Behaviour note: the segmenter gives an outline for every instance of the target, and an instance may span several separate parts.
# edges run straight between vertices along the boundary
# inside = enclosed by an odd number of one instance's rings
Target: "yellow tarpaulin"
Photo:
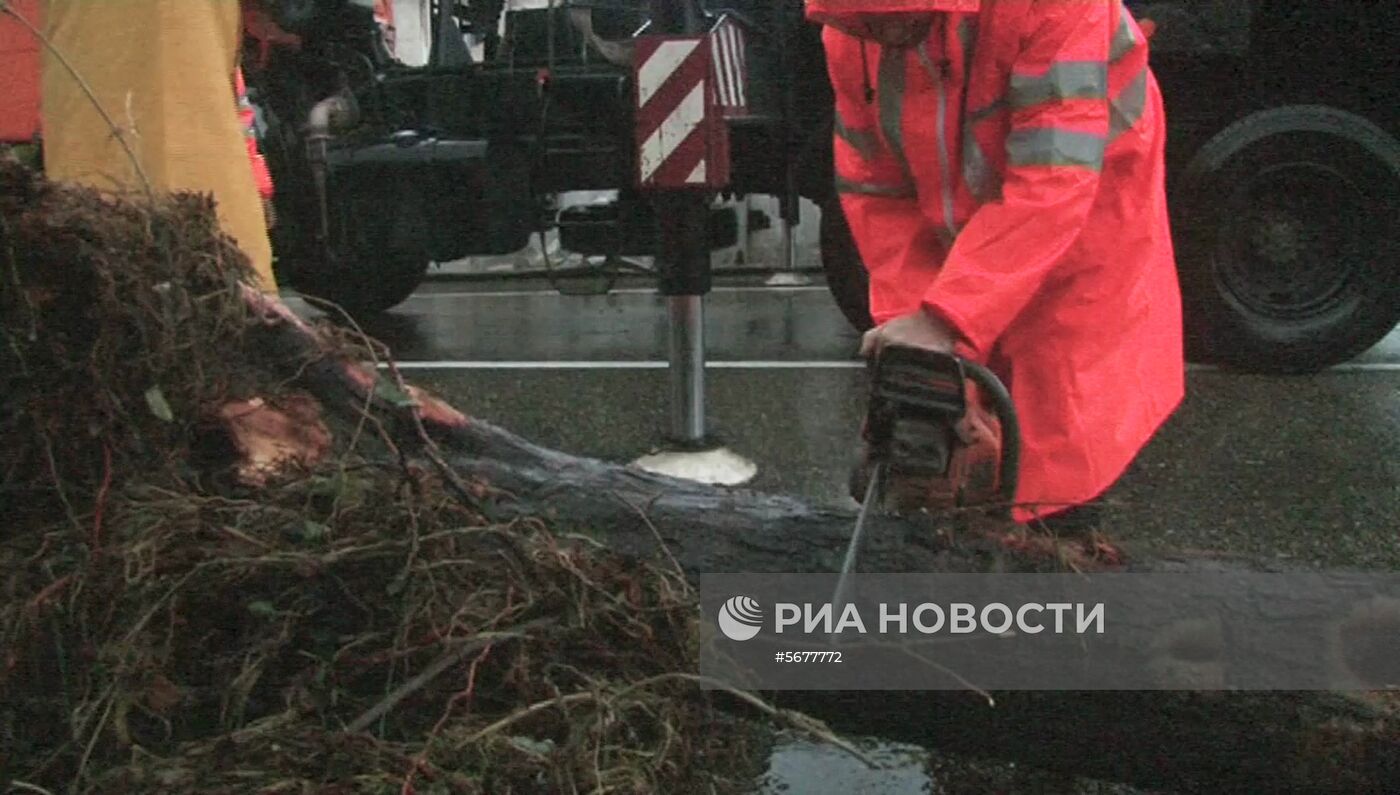
[[[155,191],[194,191],[214,195],[222,225],[249,257],[268,290],[275,290],[271,248],[239,121],[233,85],[240,33],[239,0],[46,0],[45,31],[52,43],[91,87],[99,103],[123,131]],[[42,102],[46,172],[55,179],[77,181],[107,190],[139,188],[140,180],[110,128],[69,72],[50,53],[44,60]]]

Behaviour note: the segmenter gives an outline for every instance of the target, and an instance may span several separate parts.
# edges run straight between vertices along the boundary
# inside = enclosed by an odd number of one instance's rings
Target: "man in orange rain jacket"
[[[1180,305],[1164,188],[1164,112],[1142,29],[1117,0],[808,0],[808,18],[825,26],[823,36],[836,103],[836,183],[850,228],[870,275],[870,308],[877,325],[862,341],[867,356],[890,343],[954,352],[987,365],[1006,382],[1018,412],[1024,441],[1015,519],[1024,522],[1052,517],[1066,531],[1082,530],[1081,517],[1094,517],[1096,500],[1114,484],[1185,395]]]

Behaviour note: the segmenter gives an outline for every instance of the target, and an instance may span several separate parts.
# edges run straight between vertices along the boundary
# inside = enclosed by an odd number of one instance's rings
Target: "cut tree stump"
[[[785,692],[769,695],[773,702],[817,717],[838,733],[861,734],[1136,786],[1208,793],[1400,793],[1400,699],[1393,693],[1156,691],[1150,692],[996,692],[994,706],[974,691]],[[332,353],[330,344],[279,302],[248,290],[248,300],[260,312],[269,356],[311,357],[315,363],[300,370],[301,382],[332,411],[354,417],[369,401],[394,418],[401,450],[430,460],[457,484],[465,500],[490,490],[496,508],[541,516],[562,529],[587,532],[621,555],[676,564],[693,580],[702,573],[831,573],[839,570],[855,515],[849,511],[816,508],[796,499],[674,480],[618,465],[545,449],[401,384],[385,387],[394,379]],[[1277,563],[1198,552],[1138,557],[1106,543],[1061,545],[1013,533],[947,534],[890,517],[872,517],[858,570],[873,572],[1042,572],[1063,570],[1067,560],[1082,569],[1123,572],[1283,571]]]

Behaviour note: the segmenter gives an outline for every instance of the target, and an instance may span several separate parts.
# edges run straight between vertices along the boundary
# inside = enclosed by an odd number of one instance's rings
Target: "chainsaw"
[[[989,369],[949,354],[905,347],[887,347],[873,360],[866,416],[862,432],[867,448],[867,460],[855,472],[853,495],[868,491],[876,474],[882,475],[877,494],[887,510],[898,513],[997,505],[1009,509],[1017,488],[1020,442],[1016,411],[1006,387]]]
[[[867,516],[877,502],[888,512],[897,514],[945,509],[984,508],[1008,515],[1017,489],[1020,451],[1020,430],[1016,412],[1007,388],[989,369],[950,354],[906,347],[887,346],[872,362],[867,411],[862,431],[867,456],[852,474],[852,495],[864,495],[843,565],[833,605],[842,605],[847,578],[855,563]]]

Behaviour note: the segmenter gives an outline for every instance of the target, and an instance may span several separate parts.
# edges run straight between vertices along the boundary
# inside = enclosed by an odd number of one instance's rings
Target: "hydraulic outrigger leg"
[[[671,397],[671,437],[683,444],[702,443],[706,436],[704,367],[705,363],[704,320],[704,301],[703,296],[669,296],[668,305],[670,320],[669,358]]]
[[[711,290],[710,209],[716,174],[727,173],[727,163],[715,159],[728,156],[708,140],[723,123],[707,105],[708,117],[697,124],[676,124],[675,119],[685,119],[656,97],[686,78],[676,66],[691,57],[705,58],[709,50],[703,39],[705,21],[693,0],[651,0],[651,39],[639,46],[640,58],[654,58],[655,69],[639,70],[639,169],[642,190],[651,196],[659,223],[660,243],[656,260],[660,294],[666,298],[669,317],[670,449],[635,462],[644,469],[683,478],[721,484],[737,484],[749,480],[756,472],[754,465],[720,446],[707,429],[705,406],[705,333],[704,296]],[[698,161],[684,159],[686,148],[677,142],[693,140],[706,143]],[[698,83],[693,95],[706,97],[707,83]],[[709,80],[708,68],[699,72],[702,82]]]
[[[708,239],[709,209],[703,197],[679,193],[660,196],[657,205],[662,208],[661,219],[660,293],[666,297],[669,316],[669,368],[671,411],[670,435],[672,442],[681,447],[703,447],[708,440],[705,412],[705,346],[704,297],[711,288],[711,267]]]
[[[677,189],[656,194],[660,231],[660,255],[657,262],[661,294],[667,297],[669,320],[669,368],[671,411],[670,433],[672,442],[684,448],[704,446],[706,440],[705,393],[704,295],[710,291],[711,269],[708,235],[709,214],[706,195]],[[694,0],[652,0],[649,5],[652,30],[660,34],[696,35],[702,32],[702,20]]]

